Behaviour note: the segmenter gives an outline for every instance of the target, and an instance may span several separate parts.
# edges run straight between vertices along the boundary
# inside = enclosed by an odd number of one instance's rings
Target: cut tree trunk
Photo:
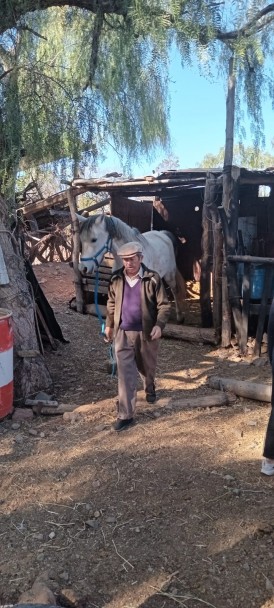
[[[225,378],[212,376],[208,378],[208,385],[212,388],[224,391],[228,391],[233,393],[237,395],[248,399],[252,399],[265,402],[271,402],[272,389],[271,385],[250,382],[248,381],[241,381],[231,378]]]
[[[164,338],[167,338],[183,340],[189,342],[196,342],[206,344],[211,344],[216,345],[217,343],[215,332],[213,328],[203,328],[188,326],[184,326],[168,323],[163,330],[162,334]]]
[[[4,201],[0,197],[0,244],[2,248],[9,277],[9,284],[4,286],[0,286],[0,303],[1,307],[11,311],[12,315],[14,335],[14,396],[15,404],[28,397],[42,390],[49,391],[52,387],[52,381],[44,359],[40,353],[35,327],[35,305],[30,292],[26,278],[24,262],[19,252],[14,249],[16,245],[12,235],[4,223],[4,213],[5,205]],[[18,351],[33,351],[33,357],[28,356],[26,357],[18,356]]]

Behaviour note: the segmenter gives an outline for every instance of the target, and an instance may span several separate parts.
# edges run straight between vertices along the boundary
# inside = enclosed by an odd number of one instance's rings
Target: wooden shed
[[[230,343],[231,331],[236,331],[241,350],[245,352],[248,334],[248,320],[251,314],[258,318],[258,324],[255,349],[259,353],[262,335],[272,295],[272,270],[274,266],[274,170],[253,171],[231,166],[232,184],[228,197],[229,203],[227,209],[222,208],[224,176],[220,169],[190,169],[179,171],[169,171],[161,175],[129,180],[110,179],[106,178],[85,180],[79,179],[74,180],[70,189],[53,197],[51,201],[39,201],[31,210],[32,214],[48,207],[66,206],[69,198],[75,202],[78,194],[88,190],[96,194],[106,192],[111,202],[111,213],[142,232],[152,229],[168,229],[178,237],[178,267],[186,280],[200,279],[201,323],[203,327],[213,326],[220,341],[226,346]],[[93,211],[100,207],[99,203],[88,208]],[[30,211],[29,206],[22,209],[26,216]]]

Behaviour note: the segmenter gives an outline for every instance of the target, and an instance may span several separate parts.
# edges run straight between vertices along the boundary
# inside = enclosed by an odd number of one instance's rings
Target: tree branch
[[[9,71],[13,69],[14,65],[13,66],[14,60],[14,56],[11,51],[7,51],[0,43],[0,61],[2,64],[3,68],[5,71]]]
[[[254,26],[256,31],[260,31],[264,27],[265,23],[260,23],[260,20],[267,15],[269,15],[267,22],[268,24],[274,20],[274,3],[271,3],[263,9],[255,14],[253,18],[240,28],[236,30],[228,32],[223,32],[220,30],[216,30],[217,37],[220,41],[233,40],[237,39],[239,36],[250,37],[254,32]],[[273,13],[272,17],[269,13]]]
[[[11,68],[3,72],[0,76],[0,80],[4,79],[8,74],[14,70],[14,68]]]
[[[52,7],[68,6],[86,10],[95,14],[98,14],[98,4],[102,13],[122,15],[126,17],[128,5],[131,3],[124,0],[100,0],[100,2],[97,0],[40,0],[38,6],[36,0],[24,0],[24,2],[20,2],[17,0],[9,0],[10,11],[2,11],[0,26],[0,34],[11,28],[15,27],[19,22],[21,18],[29,12],[35,12],[37,9],[42,10]]]
[[[104,20],[104,15],[100,6],[95,17],[94,24],[92,43],[91,49],[90,66],[89,83],[88,81],[89,86],[92,86],[93,81],[97,66],[98,62],[99,48],[100,40],[100,36],[102,31]]]
[[[19,25],[17,29],[19,30],[17,31],[28,31],[38,37],[42,39],[47,40],[47,38],[31,28],[26,25]]]

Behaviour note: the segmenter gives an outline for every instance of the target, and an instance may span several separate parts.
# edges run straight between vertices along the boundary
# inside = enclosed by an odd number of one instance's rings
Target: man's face
[[[137,274],[140,268],[142,259],[144,257],[141,255],[137,254],[129,258],[124,258],[123,260],[123,264],[125,269],[128,276],[133,276]]]

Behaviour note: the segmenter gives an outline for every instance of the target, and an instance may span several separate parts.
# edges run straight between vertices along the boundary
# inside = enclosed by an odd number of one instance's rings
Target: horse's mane
[[[85,222],[80,225],[80,233],[83,234],[88,233],[94,224],[97,218],[103,215],[107,231],[112,239],[116,238],[119,240],[123,239],[127,242],[132,241],[137,241],[143,244],[146,243],[146,240],[136,227],[132,228],[124,222],[118,218],[113,216],[109,216],[102,214],[97,214],[89,217]]]

